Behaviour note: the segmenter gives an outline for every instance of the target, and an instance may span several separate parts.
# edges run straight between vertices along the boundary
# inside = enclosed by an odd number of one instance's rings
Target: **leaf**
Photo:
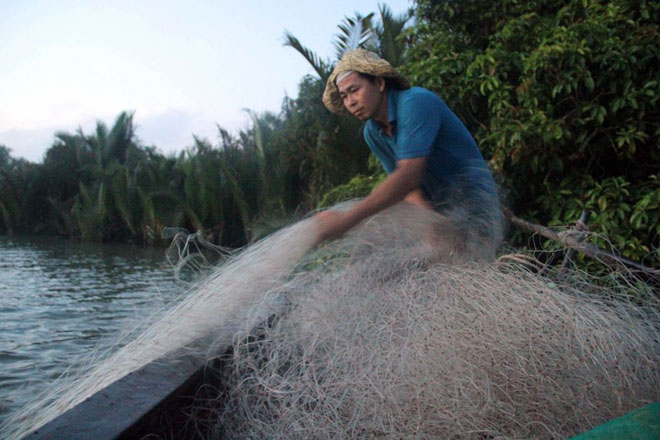
[[[563,85],[561,84],[557,84],[552,90],[551,94],[552,98],[554,98],[562,91],[563,87]]]
[[[292,34],[288,31],[285,31],[285,39],[284,46],[288,46],[293,48],[301,54],[315,70],[323,82],[325,83],[330,75],[332,68],[329,64],[324,61],[316,54],[305,46]]]
[[[590,73],[588,73],[584,80],[585,85],[589,91],[593,91],[595,87],[594,81]]]

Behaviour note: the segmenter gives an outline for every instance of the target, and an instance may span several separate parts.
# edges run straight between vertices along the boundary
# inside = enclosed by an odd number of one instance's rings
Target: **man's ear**
[[[379,91],[382,92],[384,91],[386,87],[386,83],[384,78],[382,77],[376,77],[376,84],[378,88]]]

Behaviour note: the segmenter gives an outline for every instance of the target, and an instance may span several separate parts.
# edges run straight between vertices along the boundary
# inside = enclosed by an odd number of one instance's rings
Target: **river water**
[[[30,398],[63,373],[77,359],[84,357],[106,340],[110,341],[121,332],[135,326],[145,315],[170,303],[185,291],[185,287],[175,281],[172,268],[166,264],[163,249],[141,248],[128,245],[88,244],[59,239],[42,239],[0,236],[0,424],[10,411],[26,404]]]

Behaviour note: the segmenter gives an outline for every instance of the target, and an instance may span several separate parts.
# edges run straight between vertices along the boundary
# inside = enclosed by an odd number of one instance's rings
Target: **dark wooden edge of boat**
[[[202,359],[183,352],[174,353],[146,365],[111,384],[27,436],[25,440],[53,440],[57,439],[76,440],[97,440],[189,438],[185,431],[197,429],[192,426],[195,400],[205,398],[204,394],[217,397],[222,389],[222,380],[220,372],[231,353],[232,347],[228,347],[224,355],[209,363]]]

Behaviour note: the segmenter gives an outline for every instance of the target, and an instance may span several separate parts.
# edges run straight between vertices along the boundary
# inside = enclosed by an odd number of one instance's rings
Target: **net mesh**
[[[10,420],[8,432],[16,439],[129,372],[182,346],[210,362],[233,344],[233,354],[220,373],[226,380],[221,390],[195,402],[187,429],[189,438],[565,438],[660,398],[660,303],[648,287],[627,281],[605,287],[576,271],[555,279],[548,270],[542,277],[530,258],[512,253],[493,259],[497,242],[481,234],[457,233],[446,217],[403,203],[372,217],[340,240],[312,250],[316,227],[313,219],[304,220],[242,251],[189,291],[185,299],[154,317],[148,328],[125,339],[129,342],[85,371],[57,384],[54,391]]]

